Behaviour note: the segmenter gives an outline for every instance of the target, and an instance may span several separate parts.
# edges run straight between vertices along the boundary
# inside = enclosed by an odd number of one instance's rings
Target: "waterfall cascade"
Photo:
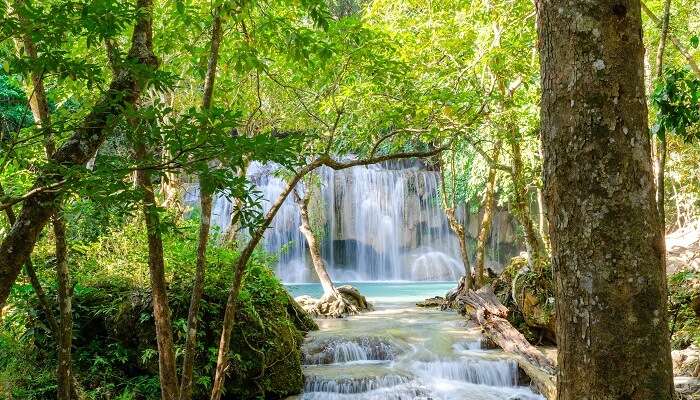
[[[493,400],[545,400],[542,396],[533,392],[526,384],[528,379],[519,373],[517,362],[498,349],[485,349],[479,328],[465,323],[458,314],[435,310],[420,310],[407,304],[392,304],[385,308],[379,303],[377,311],[341,320],[319,320],[320,331],[312,332],[303,345],[305,385],[303,394],[292,398],[299,400]]]
[[[450,230],[439,200],[439,173],[428,170],[419,160],[358,167],[337,171],[324,167],[319,170],[320,188],[313,193],[311,207],[318,218],[315,222],[322,234],[322,252],[332,278],[337,281],[382,281],[399,280],[422,281],[441,281],[456,280],[463,272],[457,240]],[[280,255],[276,273],[284,282],[314,282],[316,278],[311,267],[304,238],[298,229],[301,223],[298,209],[292,198],[288,198],[280,210],[265,236],[264,245],[270,251]],[[518,251],[511,219],[505,211],[496,213],[489,243],[489,265],[498,270],[500,265]],[[275,175],[275,166],[252,163],[247,175],[263,194],[265,212],[287,184]],[[213,222],[223,229],[228,228],[232,206],[226,198],[219,196],[213,210]],[[480,215],[465,215],[461,213],[473,246],[480,220]],[[186,201],[196,202],[196,189],[188,193]]]

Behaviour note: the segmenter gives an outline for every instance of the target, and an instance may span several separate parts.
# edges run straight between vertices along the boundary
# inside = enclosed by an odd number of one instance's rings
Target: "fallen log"
[[[477,291],[459,291],[453,302],[453,306],[462,314],[479,323],[485,335],[506,352],[514,355],[521,369],[529,376],[534,387],[549,400],[556,400],[556,369],[554,363],[539,350],[529,343],[524,336],[507,321],[508,309],[497,299],[490,286],[485,286]]]

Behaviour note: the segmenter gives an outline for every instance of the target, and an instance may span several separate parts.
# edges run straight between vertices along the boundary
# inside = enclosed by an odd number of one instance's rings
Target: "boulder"
[[[435,296],[416,303],[416,306],[426,308],[430,308],[432,307],[439,308],[444,306],[446,302],[445,298],[439,296]]]
[[[325,295],[318,300],[306,295],[300,296],[295,299],[306,312],[315,317],[326,318],[340,318],[361,313],[361,312],[372,311],[373,307],[359,291],[358,289],[349,285],[345,285],[336,288],[335,293]]]

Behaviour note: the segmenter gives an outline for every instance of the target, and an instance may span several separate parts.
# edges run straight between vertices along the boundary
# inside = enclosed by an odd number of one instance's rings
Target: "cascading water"
[[[428,170],[418,161],[354,167],[338,171],[324,167],[319,169],[320,187],[311,207],[315,207],[322,226],[322,253],[332,278],[337,281],[386,281],[397,280],[420,281],[455,281],[463,272],[457,240],[450,230],[438,197],[439,185],[439,173]],[[299,212],[292,198],[287,198],[264,237],[264,244],[267,250],[280,256],[276,273],[284,282],[309,282],[316,281],[307,252],[305,240],[298,228],[301,224]],[[497,213],[489,243],[491,259],[498,263],[517,251],[510,221],[506,213]],[[252,163],[248,170],[249,179],[261,190],[265,212],[287,184],[275,175],[275,166]],[[226,198],[218,196],[213,209],[213,222],[224,230],[228,228],[232,207]],[[465,222],[471,237],[476,237],[479,215],[471,215]],[[499,246],[503,242],[510,246],[510,254],[502,255]],[[188,193],[186,200],[191,203],[196,202],[196,188]]]
[[[485,349],[479,328],[464,321],[457,313],[434,310],[418,309],[403,298],[397,303],[377,303],[377,311],[341,320],[318,320],[320,331],[312,332],[303,346],[305,384],[304,393],[298,396],[298,400],[489,400],[545,400],[526,386],[519,386],[528,379],[521,380],[516,362],[497,349]]]

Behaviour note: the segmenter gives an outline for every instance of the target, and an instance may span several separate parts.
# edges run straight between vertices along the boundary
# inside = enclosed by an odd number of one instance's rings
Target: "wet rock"
[[[700,398],[700,379],[691,377],[684,376],[682,377],[674,377],[674,383],[676,394],[679,400],[691,400]]]
[[[394,360],[399,353],[403,352],[403,348],[389,339],[382,337],[348,337],[314,338],[303,345],[303,361],[305,365],[320,365],[353,362],[356,361],[383,361]]]
[[[415,304],[417,305],[415,306],[428,308],[433,307],[442,307],[445,303],[446,302],[445,298],[438,296],[434,296],[436,297],[429,298]]]
[[[685,376],[696,377],[700,375],[700,348],[691,345],[689,348],[682,350],[676,350],[672,351],[673,370],[675,376]]]
[[[306,295],[300,296],[295,299],[303,309],[314,317],[329,318],[341,318],[346,316],[359,314],[359,313],[373,310],[373,307],[359,291],[359,290],[349,285],[345,285],[336,288],[336,293],[323,296],[321,299],[315,299]]]

